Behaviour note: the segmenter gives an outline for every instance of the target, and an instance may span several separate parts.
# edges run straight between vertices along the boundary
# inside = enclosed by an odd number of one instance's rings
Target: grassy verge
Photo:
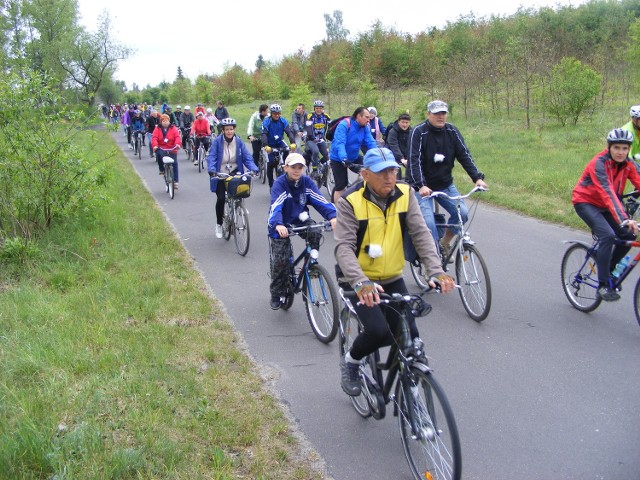
[[[119,155],[113,173],[110,203],[71,224],[60,225],[39,242],[36,260],[24,266],[4,264],[0,291],[0,478],[123,478],[304,479],[321,477],[303,457],[284,415],[243,351],[219,304],[209,295],[198,272],[126,160]],[[96,147],[105,151],[114,146],[107,132],[99,132]]]

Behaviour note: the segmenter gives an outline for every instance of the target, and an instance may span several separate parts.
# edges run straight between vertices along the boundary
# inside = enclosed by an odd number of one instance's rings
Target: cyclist
[[[197,152],[201,142],[207,152],[211,143],[211,130],[208,121],[204,117],[204,113],[200,111],[196,114],[196,119],[191,126],[190,135],[195,137],[193,161],[194,165],[198,165]]]
[[[449,243],[456,233],[455,229],[446,229],[444,236],[440,240],[435,223],[433,200],[428,197],[432,191],[444,191],[450,196],[458,196],[459,192],[454,185],[452,171],[454,167],[454,160],[458,160],[476,186],[487,188],[483,173],[478,170],[458,129],[453,125],[447,122],[448,106],[443,100],[433,100],[427,106],[427,120],[413,128],[410,139],[409,162],[406,179],[414,188],[419,196],[421,210],[427,225],[431,231],[443,254],[447,255],[450,248]],[[443,197],[436,200],[453,218],[457,218],[456,203]],[[462,200],[459,207],[463,223],[468,221],[468,208]],[[412,261],[410,252],[407,259]]]
[[[377,146],[382,147],[384,144],[383,136],[384,137],[386,133],[386,128],[381,119],[377,115],[377,109],[373,106],[368,107],[369,115],[369,127],[371,131],[372,136],[376,142]],[[366,154],[366,149],[362,151]]]
[[[191,130],[192,125],[195,120],[195,116],[191,111],[190,105],[185,105],[184,110],[179,119],[180,127],[182,134],[182,142],[183,146],[187,146],[187,140]]]
[[[177,119],[170,106],[166,106],[165,109],[165,114],[169,116],[170,118],[170,123],[175,126],[179,128],[179,122]]]
[[[170,156],[174,161],[174,180],[175,178],[174,188],[178,189],[178,182],[179,178],[177,152],[182,145],[179,130],[175,125],[171,124],[169,115],[163,113],[160,117],[160,125],[154,130],[151,142],[152,148],[156,155],[156,159],[160,171],[160,175],[164,175],[164,164],[162,160],[163,156]]]
[[[353,163],[361,163],[360,149],[364,147],[366,149],[376,148],[376,143],[372,136],[369,127],[369,112],[365,107],[361,106],[356,109],[351,117],[340,122],[335,129],[334,137],[331,143],[330,152],[331,166],[335,182],[333,197],[334,204],[338,199],[348,184],[348,175],[347,168]]]
[[[332,228],[335,226],[336,210],[334,205],[326,200],[319,191],[314,181],[303,173],[307,163],[300,153],[290,153],[285,162],[285,174],[275,180],[271,193],[271,204],[268,220],[268,231],[271,252],[270,261],[271,282],[270,287],[271,300],[270,305],[273,310],[279,309],[284,299],[290,259],[290,241],[288,234],[287,225],[302,226],[316,223],[309,218],[309,205],[313,206],[325,219],[330,221]],[[309,240],[312,248],[319,250],[322,234],[317,231],[309,231]],[[307,236],[303,232],[301,236]]]
[[[131,145],[131,137],[132,133],[131,124],[135,111],[133,104],[131,104],[125,111],[122,118],[123,126],[127,134],[127,142],[129,145],[129,149],[134,149]]]
[[[270,116],[266,118],[263,122],[261,130],[261,138],[262,144],[269,155],[269,160],[267,166],[267,177],[270,189],[273,185],[273,174],[276,167],[272,150],[274,148],[281,148],[286,149],[287,145],[284,141],[284,135],[286,134],[290,142],[289,148],[294,151],[296,147],[294,135],[287,120],[281,117],[282,107],[278,104],[272,104],[270,107]],[[286,150],[281,154],[285,160],[288,153]]]
[[[396,182],[398,166],[391,151],[385,148],[374,147],[365,154],[361,173],[364,180],[350,187],[338,200],[337,206],[338,216],[334,235],[336,243],[335,252],[337,263],[336,273],[340,284],[354,289],[360,301],[355,307],[364,330],[355,340],[350,351],[341,360],[341,386],[347,395],[356,396],[360,394],[359,366],[360,360],[380,347],[390,343],[399,319],[397,313],[387,310],[380,308],[379,292],[407,294],[407,290],[402,274],[404,266],[403,236],[407,233],[411,236],[419,253],[427,266],[430,286],[435,287],[434,277],[440,284],[443,293],[454,289],[454,281],[443,272],[433,238],[425,224],[416,198],[409,185]],[[408,318],[412,339],[416,339],[420,336],[413,316]]]
[[[243,141],[235,134],[236,126],[236,121],[232,118],[225,118],[220,123],[222,130],[222,134],[216,137],[212,144],[207,157],[208,171],[211,178],[210,186],[212,192],[216,192],[217,198],[215,207],[216,211],[216,238],[222,238],[222,228],[224,209],[226,186],[225,181],[220,181],[216,176],[217,171],[232,175],[236,173],[242,174],[247,170],[253,172],[257,172],[258,168],[253,161],[252,157]]]
[[[324,102],[321,100],[315,100],[313,105],[314,109],[313,113],[308,114],[306,119],[305,126],[307,132],[306,143],[306,153],[310,153],[311,159],[312,169],[317,169],[319,162],[319,155],[322,154],[322,159],[323,163],[328,160],[327,144],[325,138],[329,122],[331,121],[330,117],[324,113]]]
[[[304,104],[300,103],[296,106],[292,116],[291,128],[295,136],[296,149],[301,150],[303,139],[303,134],[305,131],[305,120],[307,115],[306,113]]]
[[[640,168],[640,145],[640,105],[635,105],[630,108],[630,114],[631,120],[626,124],[622,128],[632,133],[633,139],[630,150],[630,156],[636,163],[636,167]]]
[[[600,242],[596,262],[599,282],[598,295],[603,301],[614,301],[620,298],[619,294],[611,287],[610,274],[617,264],[628,252],[629,248],[623,245],[613,246],[616,236],[625,240],[635,240],[638,233],[638,224],[634,219],[629,219],[619,197],[624,193],[627,178],[640,191],[640,177],[633,163],[628,157],[633,138],[629,131],[622,129],[613,129],[607,136],[607,147],[592,158],[585,168],[572,193],[572,203],[577,214],[589,227]],[[628,226],[622,226],[623,221],[628,221]]]
[[[214,128],[219,122],[219,120],[214,116],[212,108],[207,108],[206,111],[205,117],[209,123],[212,134],[214,132]]]
[[[180,128],[181,122],[181,118],[184,112],[182,111],[182,107],[179,105],[177,105],[174,114],[176,122],[175,124]]]
[[[198,112],[202,112],[204,116],[205,112],[205,108],[202,103],[197,103],[197,105],[195,109],[195,114],[197,117]]]
[[[133,118],[131,120],[131,126],[133,136],[138,132],[142,133],[141,134],[141,138],[142,146],[145,146],[145,123],[140,111],[135,109]]]
[[[146,121],[146,134],[150,153],[150,157],[154,156],[153,154],[151,138],[155,129],[160,123],[160,118],[157,110],[151,110],[150,114]]]
[[[395,122],[387,126],[387,132],[386,141],[388,148],[392,151],[397,162],[401,166],[407,167],[407,160],[409,157],[409,142],[412,129],[410,125],[411,118],[408,113],[402,113]]]
[[[258,164],[260,159],[260,151],[262,147],[261,134],[261,130],[264,119],[268,116],[269,106],[266,104],[261,104],[258,111],[254,112],[250,118],[248,123],[247,134],[252,146],[254,163]]]

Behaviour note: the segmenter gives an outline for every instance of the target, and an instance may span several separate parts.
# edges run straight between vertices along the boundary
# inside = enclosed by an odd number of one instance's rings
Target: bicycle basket
[[[229,178],[227,182],[227,193],[230,197],[237,198],[246,198],[250,196],[251,186],[251,177],[244,175],[242,176]]]

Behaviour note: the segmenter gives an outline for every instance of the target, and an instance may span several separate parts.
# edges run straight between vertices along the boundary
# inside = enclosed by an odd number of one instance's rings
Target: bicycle
[[[139,159],[141,159],[142,144],[142,140],[141,138],[142,132],[138,130],[137,129],[134,133],[133,144],[134,142],[134,156],[138,156]]]
[[[161,148],[157,149],[166,154],[162,156],[162,160],[164,167],[164,178],[166,187],[166,191],[169,195],[172,200],[175,194],[175,187],[174,166],[175,160],[168,155],[172,150],[165,150]]]
[[[578,310],[588,313],[594,311],[601,304],[602,300],[597,294],[599,286],[596,258],[599,241],[594,234],[592,244],[577,240],[570,240],[562,242],[570,245],[564,253],[561,264],[561,276],[564,292],[571,305]],[[640,251],[638,251],[618,277],[611,277],[610,288],[620,291],[622,284],[640,260]],[[634,219],[640,215],[640,201],[635,198],[639,192],[632,192],[622,196],[625,203],[625,208],[629,217]],[[640,325],[640,278],[634,288],[633,301],[636,320]],[[629,247],[640,247],[640,241],[634,240],[624,240],[616,238],[613,245],[625,245]]]
[[[474,241],[472,241],[467,226],[463,223],[461,213],[461,201],[467,198],[476,192],[486,191],[486,189],[476,186],[465,195],[450,196],[444,192],[433,191],[429,197],[435,198],[442,197],[456,202],[457,221],[453,223],[437,222],[436,227],[443,232],[445,228],[456,228],[458,232],[452,241],[452,248],[447,252],[442,254],[442,267],[446,272],[450,263],[455,258],[456,283],[460,285],[459,293],[464,309],[473,320],[480,322],[486,319],[490,311],[492,299],[491,283],[487,266]],[[425,279],[426,268],[418,256],[415,261],[410,263],[411,273],[418,286],[425,290],[430,289]],[[475,213],[478,203],[477,199],[472,208]],[[443,215],[438,214],[437,218],[444,220]],[[472,218],[469,219],[468,226],[472,223]]]
[[[182,128],[183,135],[186,135],[186,141],[184,147],[185,151],[187,155],[187,159],[189,162],[193,162],[194,148],[194,141],[192,136],[190,133],[190,127],[188,128]]]
[[[272,147],[273,157],[273,161],[275,172],[275,178],[279,177],[280,175],[284,174],[284,164],[285,166],[284,153],[290,150],[288,147]]]
[[[258,175],[261,182],[263,185],[267,179],[267,173],[268,155],[264,147],[260,149],[260,154],[258,164],[259,171]]]
[[[248,252],[250,241],[250,236],[249,215],[247,210],[244,205],[244,198],[250,197],[251,187],[251,174],[246,173],[229,175],[225,173],[219,172],[216,177],[224,180],[226,184],[225,203],[223,217],[222,230],[223,238],[228,241],[233,233],[236,250],[240,256],[245,256]]]
[[[363,358],[360,368],[361,394],[350,397],[353,406],[357,413],[364,418],[372,417],[378,421],[386,416],[386,405],[393,401],[393,415],[398,417],[401,439],[405,455],[414,479],[460,479],[462,466],[460,441],[454,414],[444,391],[435,378],[424,351],[424,346],[417,338],[415,343],[411,338],[407,318],[409,311],[416,317],[428,315],[432,308],[418,295],[385,294],[381,292],[380,296],[382,308],[395,310],[399,315],[400,323],[389,350],[386,361],[382,364],[379,350]],[[339,351],[342,359],[351,348],[353,342],[363,328],[352,302],[359,300],[354,291],[340,288],[339,292],[343,305],[340,315]],[[384,379],[383,371],[388,371]]]
[[[330,343],[336,336],[338,329],[338,297],[335,286],[327,270],[318,263],[318,250],[312,248],[309,239],[309,233],[314,230],[328,231],[332,229],[330,222],[325,222],[296,227],[288,227],[289,235],[299,235],[304,232],[306,247],[294,261],[293,247],[290,241],[290,261],[287,287],[281,309],[287,310],[292,306],[295,294],[302,292],[303,299],[309,323],[318,340],[326,344]],[[272,254],[270,249],[270,259]]]
[[[204,136],[199,136],[199,146],[197,152],[197,156],[198,170],[199,174],[204,168],[205,170],[205,163],[206,157],[209,151],[205,149],[203,140]]]

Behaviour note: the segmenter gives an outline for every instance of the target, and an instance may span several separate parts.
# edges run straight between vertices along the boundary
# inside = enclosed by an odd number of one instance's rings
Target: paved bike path
[[[479,325],[467,317],[457,294],[427,297],[434,307],[432,315],[417,320],[436,374],[451,402],[461,434],[464,479],[590,478],[619,479],[640,478],[640,407],[640,328],[635,320],[631,298],[636,276],[627,280],[621,302],[602,305],[596,312],[586,315],[569,307],[560,284],[560,260],[565,247],[561,240],[573,238],[588,240],[588,235],[482,205],[470,229],[488,265],[493,287],[493,307],[487,320]],[[389,415],[381,421],[360,419],[339,387],[337,343],[326,346],[316,340],[308,325],[300,295],[289,312],[269,310],[266,220],[269,198],[267,185],[256,184],[246,204],[250,213],[251,243],[247,257],[237,256],[233,242],[214,238],[214,195],[208,191],[208,177],[180,157],[180,187],[174,200],[169,199],[154,162],[147,156],[135,160],[120,132],[113,137],[139,173],[215,293],[223,303],[256,360],[274,375],[276,386],[302,432],[325,460],[329,475],[337,479],[410,479],[410,474],[402,450],[396,418]],[[327,234],[319,259],[331,271],[333,266],[333,238]],[[302,240],[293,240],[296,253],[302,248]],[[407,285],[414,286],[407,270]]]

